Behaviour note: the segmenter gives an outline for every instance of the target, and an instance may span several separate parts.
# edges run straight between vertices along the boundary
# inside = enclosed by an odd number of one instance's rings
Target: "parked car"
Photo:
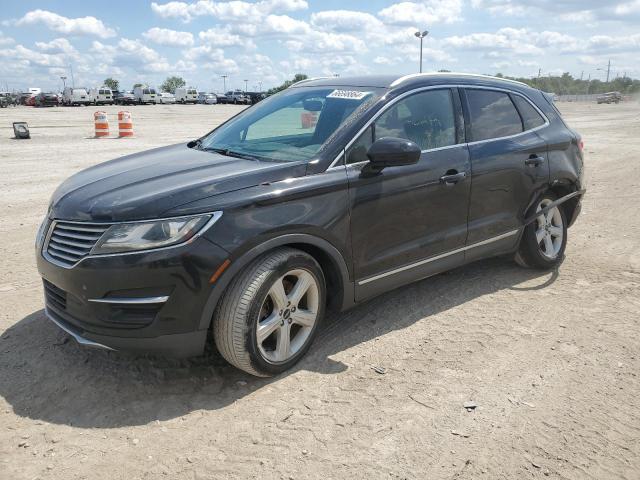
[[[90,90],[89,95],[95,105],[110,105],[114,104],[113,92],[109,87],[104,86],[99,88],[94,88]]]
[[[80,171],[57,188],[36,238],[37,265],[44,282],[47,316],[82,344],[104,348],[189,356],[201,353],[210,337],[226,361],[256,376],[275,375],[293,366],[308,350],[327,310],[342,310],[409,283],[476,260],[499,255],[512,255],[520,265],[543,269],[554,269],[563,261],[569,228],[579,215],[583,185],[583,142],[543,93],[520,82],[476,75],[444,73],[321,79],[302,81],[246,110],[197,140],[137,153]],[[302,130],[299,123],[307,113],[318,117],[311,127]]]
[[[176,102],[184,104],[187,103],[193,103],[193,104],[197,103],[197,99],[198,93],[196,89],[192,87],[180,87],[182,88],[177,88],[175,92]]]
[[[225,94],[228,100],[228,103],[239,104],[249,104],[251,101],[249,97],[245,95],[242,91],[238,90],[230,91]]]
[[[6,108],[11,105],[15,105],[14,104],[13,96],[8,92],[0,92],[0,108]]]
[[[62,99],[62,104],[67,106],[80,105],[84,105],[86,106],[93,102],[85,88],[80,88],[66,87],[63,92]]]
[[[36,107],[51,107],[59,105],[59,98],[56,93],[48,92],[49,93],[42,92],[35,96],[34,103]]]
[[[211,93],[204,93],[204,92],[198,95],[198,103],[211,105],[213,104],[217,104],[218,102],[217,97],[215,94]]]
[[[597,99],[597,104],[607,103],[606,104],[614,103],[618,104],[622,99],[622,96],[620,92],[608,92],[597,96],[596,101]]]
[[[226,95],[219,93],[214,94],[216,95],[217,103],[220,104],[225,104],[229,103],[229,100]]]
[[[138,104],[155,104],[158,102],[156,90],[154,88],[146,86],[141,86],[134,88],[133,93]]]
[[[132,91],[125,91],[121,92],[114,93],[114,103],[118,105],[135,105],[138,103],[135,96]]]
[[[266,93],[262,92],[245,92],[246,96],[248,96],[251,104],[255,104],[262,100],[266,98]]]
[[[158,103],[165,104],[174,104],[176,103],[176,99],[174,95],[168,92],[161,92],[158,96]]]
[[[31,95],[24,96],[22,100],[23,100],[23,104],[26,106],[35,106],[36,95],[29,94]]]

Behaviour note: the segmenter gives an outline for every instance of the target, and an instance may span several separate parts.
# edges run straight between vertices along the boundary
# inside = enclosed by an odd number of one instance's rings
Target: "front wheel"
[[[309,348],[324,314],[326,291],[324,275],[318,263],[309,255],[296,249],[284,248],[265,254],[250,265],[233,280],[215,311],[213,322],[213,334],[218,351],[229,363],[253,375],[266,377],[276,375],[290,368],[302,358]]]
[[[556,206],[538,216],[533,222],[526,226],[521,241],[520,246],[515,258],[517,263],[522,266],[543,269],[551,269],[563,262],[567,239],[567,223],[565,213],[561,206]],[[535,211],[539,212],[551,204],[557,198],[548,192],[537,204]]]

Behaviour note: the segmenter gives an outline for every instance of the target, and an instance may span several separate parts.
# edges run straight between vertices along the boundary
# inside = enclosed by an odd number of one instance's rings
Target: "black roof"
[[[292,88],[321,86],[342,87],[365,87],[386,88],[390,89],[443,84],[459,84],[500,87],[522,90],[531,88],[524,83],[496,77],[481,75],[448,72],[446,73],[432,73],[414,74],[402,76],[396,75],[378,75],[343,77],[333,77],[310,79],[294,84]]]

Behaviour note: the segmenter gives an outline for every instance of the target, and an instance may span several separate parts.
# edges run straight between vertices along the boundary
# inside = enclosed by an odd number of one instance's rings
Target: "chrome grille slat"
[[[55,227],[66,230],[72,230],[76,231],[87,232],[103,233],[111,225],[103,226],[105,227],[97,226],[83,226],[76,224],[72,224],[58,223]]]
[[[70,263],[69,264],[69,265],[74,264],[78,259],[77,257],[73,257],[59,252],[54,250],[49,250],[48,253],[49,255],[65,260]]]
[[[68,238],[60,237],[57,235],[52,235],[51,240],[49,241],[56,243],[64,245],[69,245],[80,248],[85,249],[91,249],[95,243],[95,241],[87,243],[81,243],[81,241],[73,240]]]
[[[88,255],[106,230],[111,227],[112,224],[76,223],[61,221],[55,221],[50,231],[44,251],[51,261],[60,265],[67,267],[71,267]]]
[[[92,236],[84,234],[69,233],[68,231],[55,230],[54,236],[60,236],[69,238],[73,238],[79,240],[83,240],[95,242],[102,234]]]
[[[54,242],[50,242],[49,247],[72,255],[81,256],[86,254],[91,250],[89,249],[84,250],[79,250],[65,246],[60,245]]]

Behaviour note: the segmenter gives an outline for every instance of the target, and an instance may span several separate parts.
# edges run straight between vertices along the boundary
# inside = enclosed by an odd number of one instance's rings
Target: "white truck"
[[[136,102],[140,104],[154,104],[158,103],[158,95],[155,89],[151,87],[147,86],[139,86],[134,89],[134,94]]]
[[[191,87],[182,87],[176,89],[175,94],[176,103],[183,103],[181,104],[189,103],[193,103],[193,104],[197,103],[198,92],[195,88]]]
[[[84,88],[80,88],[66,87],[63,92],[62,99],[62,104],[67,106],[78,105],[84,105],[86,106],[92,103],[92,99]]]
[[[112,90],[105,86],[97,88],[91,88],[89,95],[95,105],[110,105],[114,104],[113,94]]]

